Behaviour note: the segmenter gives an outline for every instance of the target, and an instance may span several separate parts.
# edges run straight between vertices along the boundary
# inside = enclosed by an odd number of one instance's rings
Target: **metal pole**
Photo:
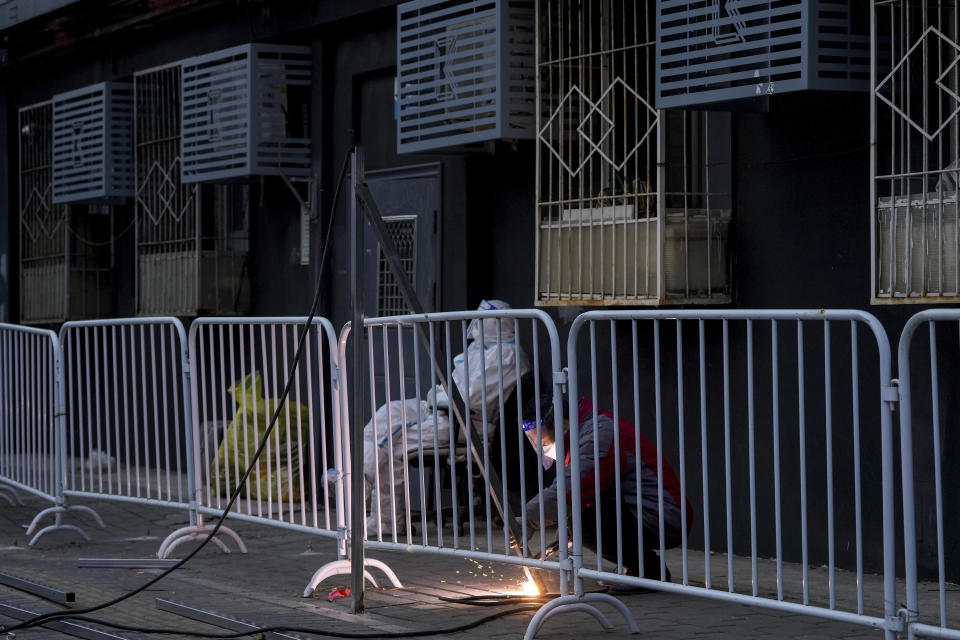
[[[352,445],[351,458],[350,499],[351,503],[350,540],[352,565],[351,570],[352,613],[358,614],[364,612],[364,541],[365,513],[362,507],[363,485],[363,435],[360,427],[363,411],[363,362],[362,357],[365,352],[366,329],[364,325],[362,279],[363,234],[361,224],[361,213],[357,200],[357,186],[363,182],[363,151],[357,147],[352,155],[351,164],[350,229],[352,243],[352,258],[351,283],[353,314],[352,325],[354,333],[352,384],[353,394],[351,430]]]

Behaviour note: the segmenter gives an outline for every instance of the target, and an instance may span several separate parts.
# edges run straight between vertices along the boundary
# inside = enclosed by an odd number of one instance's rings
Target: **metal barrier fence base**
[[[18,494],[12,487],[9,487],[0,485],[0,497],[8,502],[10,506],[23,506],[23,503]]]
[[[190,525],[176,530],[167,536],[161,544],[156,556],[160,559],[167,559],[174,549],[185,543],[203,538],[213,530],[216,525],[205,524],[203,525]],[[240,553],[247,553],[247,548],[238,534],[228,526],[220,526],[219,533],[225,534],[234,540]],[[229,548],[219,537],[214,537],[210,540],[224,553],[231,553]]]
[[[623,616],[632,634],[639,634],[640,630],[633,616],[625,604],[608,594],[588,593],[580,597],[573,595],[562,596],[550,601],[538,610],[529,623],[523,640],[532,640],[539,632],[546,620],[558,613],[571,612],[577,612],[588,613],[594,617],[605,631],[611,631],[614,627],[604,615],[594,606],[587,603],[598,603],[603,602],[611,605]]]
[[[75,532],[85,541],[89,541],[91,537],[80,527],[75,525],[63,524],[63,515],[68,512],[79,511],[92,516],[96,523],[101,529],[105,528],[105,524],[97,512],[89,506],[77,505],[69,506],[55,506],[43,510],[36,515],[26,531],[27,536],[32,534],[43,518],[49,514],[55,514],[55,523],[43,528],[36,533],[27,545],[32,547],[44,534],[55,531],[66,530]]]
[[[303,593],[303,597],[310,597],[322,581],[329,577],[336,575],[350,575],[352,562],[344,559],[331,562],[324,565],[314,573]],[[393,570],[383,562],[375,559],[364,558],[364,577],[375,588],[379,588],[378,583],[366,568],[373,567],[381,570],[396,589],[404,587]]]

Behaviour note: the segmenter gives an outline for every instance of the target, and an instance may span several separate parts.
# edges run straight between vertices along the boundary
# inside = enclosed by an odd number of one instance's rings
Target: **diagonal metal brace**
[[[356,186],[356,196],[360,201],[364,214],[374,231],[380,244],[381,250],[409,308],[416,314],[427,314],[417,294],[404,269],[395,245],[387,230],[373,196],[365,182],[359,182]],[[464,403],[459,393],[452,393],[441,364],[446,358],[441,344],[432,363],[437,377],[450,402],[453,413],[461,430],[469,439],[471,453],[481,473],[485,475],[486,471],[482,456],[483,444],[477,431],[466,424]],[[489,483],[492,500],[515,540],[523,541],[521,526],[512,518],[508,519],[502,502],[503,488],[501,480],[495,470],[491,469],[486,479]],[[534,582],[541,593],[547,592],[539,576],[530,573],[525,566],[525,571]],[[430,344],[422,323],[414,323],[420,336],[422,344]],[[515,551],[522,557],[522,552],[518,546]]]

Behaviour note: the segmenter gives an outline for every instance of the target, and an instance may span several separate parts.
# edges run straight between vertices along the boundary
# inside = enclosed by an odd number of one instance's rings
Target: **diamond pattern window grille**
[[[529,139],[534,137],[534,62],[535,56],[534,9],[532,0],[415,0],[397,5],[398,77],[397,81],[398,153],[414,152],[498,139]]]
[[[249,312],[249,278],[247,274],[249,190],[244,184],[219,185],[186,184],[181,179],[181,93],[181,64],[176,64],[141,72],[134,76],[136,159],[136,199],[137,313],[144,316],[161,315],[193,316],[202,313],[227,314]]]
[[[656,104],[661,107],[687,107],[801,90],[868,90],[870,46],[867,3],[857,0],[657,0]]]
[[[310,47],[261,44],[248,44],[181,61],[182,133],[180,137],[181,179],[183,183],[222,181],[250,176],[283,175],[290,177],[309,177],[311,173],[310,129],[309,125],[312,60]]]
[[[53,324],[71,320],[105,317],[112,314],[114,301],[113,278],[113,210],[108,206],[53,204],[53,102],[45,102],[21,108],[18,115],[19,139],[19,189],[21,305],[21,322],[28,324]]]
[[[129,83],[106,82],[53,96],[53,147],[52,152],[53,180],[53,203],[92,202],[104,199],[131,197],[134,189],[132,150],[132,87]]]
[[[624,0],[539,0],[537,7],[538,50],[537,107],[537,305],[619,305],[729,302],[731,289],[727,237],[730,220],[730,168],[729,119],[728,114],[659,110],[654,106],[656,21],[643,4]]]
[[[388,234],[396,247],[405,272],[410,282],[416,282],[417,230],[417,218],[414,214],[407,216],[391,216],[384,219]],[[378,263],[377,316],[403,315],[412,312],[406,303],[399,285],[390,268],[381,248],[380,247]]]
[[[872,298],[874,303],[922,302],[960,302],[960,217],[958,213],[958,185],[960,178],[960,38],[957,3],[925,3],[919,0],[905,0],[895,3],[874,2],[876,41],[874,101],[875,144],[873,169],[872,264]]]

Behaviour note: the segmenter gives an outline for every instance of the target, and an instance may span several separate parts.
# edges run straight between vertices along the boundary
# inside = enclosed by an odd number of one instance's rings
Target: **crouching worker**
[[[662,472],[663,500],[663,548],[668,549],[681,544],[681,485],[669,463],[659,455],[653,443],[641,433],[637,443],[635,426],[621,419],[617,430],[612,413],[595,408],[588,398],[581,398],[578,408],[579,440],[571,450],[567,401],[563,402],[564,467],[567,491],[567,504],[571,503],[571,455],[579,455],[583,546],[595,552],[599,549],[603,558],[614,563],[618,561],[618,536],[622,543],[623,574],[671,582],[671,573],[664,563],[661,572],[660,507],[658,484],[658,459]],[[544,394],[536,397],[532,372],[521,380],[521,390],[525,398],[522,412],[524,433],[529,443],[545,458],[556,458],[556,438],[552,396]],[[544,509],[544,526],[557,525],[558,486],[555,478],[553,483],[526,504],[524,516],[530,532],[539,526],[541,504]],[[613,590],[620,593],[641,592],[645,589],[613,585]],[[618,473],[615,455],[614,438],[619,438],[620,462]],[[621,516],[620,530],[615,526],[618,502]],[[692,508],[687,501],[687,523],[692,521]],[[640,467],[636,466],[636,452],[639,445]],[[597,532],[599,510],[601,532]],[[619,495],[616,489],[619,474]]]

